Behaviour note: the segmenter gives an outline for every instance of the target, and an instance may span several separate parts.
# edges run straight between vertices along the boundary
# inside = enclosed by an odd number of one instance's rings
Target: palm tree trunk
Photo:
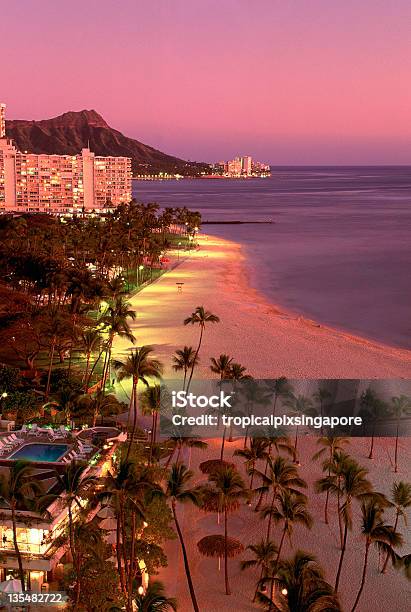
[[[128,596],[127,603],[129,611],[132,612],[133,608],[132,602],[133,594],[134,564],[135,566],[135,544],[136,536],[135,513],[136,512],[132,511],[132,515],[131,548],[129,569],[128,592]]]
[[[345,524],[344,531],[343,546],[342,546],[340,558],[337,572],[335,586],[334,588],[337,593],[338,589],[343,561],[346,549],[346,545],[348,532],[348,526],[346,522]]]
[[[175,453],[175,447],[174,447],[165,465],[166,470],[168,468]]]
[[[53,363],[55,348],[55,343],[54,339],[51,345],[50,358],[50,359],[48,371],[47,381],[45,393],[45,397],[47,400],[49,393],[50,389],[50,385],[51,375]]]
[[[117,518],[116,525],[116,549],[117,561],[118,573],[120,578],[120,582],[123,593],[126,591],[125,585],[122,565],[121,550],[120,544],[121,534],[121,515],[119,511]]]
[[[278,550],[277,555],[274,566],[272,572],[271,584],[270,595],[271,602],[273,602],[274,598],[274,586],[275,582],[274,581],[276,568],[277,568],[281,553],[287,529],[287,522],[285,522]],[[273,609],[272,605],[270,604],[269,610]]]
[[[297,425],[296,429],[294,447],[294,463],[297,463],[297,454],[298,436],[298,432],[299,426]]]
[[[226,595],[231,595],[228,574],[228,527],[227,522],[228,524],[227,508],[224,511],[224,561],[225,581]]]
[[[395,468],[394,470],[396,474],[398,470],[398,446],[399,426],[399,419],[397,419],[396,433],[395,448]]]
[[[181,546],[182,550],[184,564],[186,576],[189,588],[191,598],[193,606],[195,612],[199,612],[199,608],[197,602],[191,576],[186,549],[183,537],[179,523],[177,518],[176,509],[176,504],[174,498],[172,501],[172,508],[173,516]]]
[[[69,501],[68,507],[69,529],[69,538],[71,555],[73,560],[73,567],[75,571],[76,580],[75,585],[75,605],[77,606],[79,601],[80,595],[80,575],[74,541],[74,531],[72,511],[72,505]]]
[[[222,440],[221,450],[220,455],[220,460],[223,461],[224,450],[225,444],[226,431],[226,427],[224,427],[223,435]]]
[[[19,574],[22,590],[24,593],[25,589],[24,576],[24,572],[21,554],[18,546],[17,535],[16,515],[15,512],[16,509],[14,500],[11,505],[12,523],[13,535],[13,542],[15,551],[17,558],[19,570]]]
[[[88,378],[85,381],[85,390],[87,391],[89,385],[91,381],[92,376],[97,365],[105,349],[103,347],[102,349],[99,353],[99,354],[92,367]]]
[[[374,440],[375,428],[375,419],[373,422],[372,434],[371,438],[371,442],[370,451],[368,457],[369,459],[373,459]]]
[[[90,361],[91,355],[88,351],[86,359],[86,369],[82,379],[83,382],[88,380],[89,371],[90,365]]]
[[[337,500],[337,510],[339,526],[340,544],[341,549],[343,546],[343,535],[342,520],[340,504],[340,479],[338,476]]]
[[[400,510],[398,507],[396,511],[396,516],[393,529],[393,532],[396,532],[397,529],[400,512]],[[390,556],[390,555],[391,554],[387,553],[381,572],[383,575],[386,571],[387,567]]]
[[[324,509],[324,514],[325,524],[329,525],[328,514],[329,494],[329,490],[327,487],[326,495],[326,499]],[[331,470],[329,466],[328,471],[328,476],[329,478],[331,474]],[[331,463],[332,457],[332,453],[329,460],[330,460]]]
[[[272,443],[270,442],[265,466],[264,475],[265,477],[267,474],[269,462],[269,459],[271,455],[271,453]],[[264,490],[261,490],[261,491],[257,504],[255,508],[255,511],[259,511],[260,508],[263,500],[264,494]]]
[[[367,567],[368,561],[368,557],[370,545],[369,539],[368,541],[367,539],[366,544],[364,562],[362,576],[361,584],[355,601],[352,609],[351,612],[354,612],[357,607],[359,601],[364,587],[366,576]]]
[[[202,340],[204,328],[201,324],[200,329],[200,334],[199,341],[195,355],[193,361],[189,378],[186,391],[188,393],[191,382],[192,379],[195,366],[198,356],[202,341]]]
[[[134,398],[133,405],[134,412],[133,417],[133,422],[131,435],[128,446],[127,450],[126,459],[124,460],[128,461],[131,450],[132,445],[134,441],[134,437],[137,425],[137,413],[138,401],[137,390],[138,380],[136,377],[133,381],[133,392],[132,394]]]
[[[270,535],[272,519],[272,513],[274,506],[275,498],[276,494],[276,490],[277,489],[273,488],[273,493],[270,508],[269,520],[268,523],[266,540],[267,542],[268,543],[270,539]]]

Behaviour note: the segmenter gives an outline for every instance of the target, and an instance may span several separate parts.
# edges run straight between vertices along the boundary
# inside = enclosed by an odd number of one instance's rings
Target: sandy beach
[[[273,377],[284,375],[290,378],[411,378],[411,352],[380,345],[293,316],[268,303],[262,295],[249,287],[240,246],[232,242],[204,235],[200,240],[200,249],[181,259],[173,269],[129,300],[138,314],[133,329],[138,344],[154,345],[156,355],[165,363],[165,376],[172,376],[171,357],[175,349],[187,345],[196,346],[199,331],[191,326],[183,326],[183,321],[199,304],[221,317],[221,323],[206,328],[197,376],[209,377],[209,357],[227,353],[243,364],[255,377]],[[184,533],[201,612],[230,612],[233,608],[240,612],[261,609],[251,603],[258,571],[240,572],[239,560],[247,558],[247,553],[230,561],[232,596],[225,596],[223,571],[218,569],[218,560],[204,558],[198,552],[196,543],[206,535],[223,533],[215,515],[188,506],[179,508],[180,520]],[[321,475],[320,466],[310,460],[317,449],[315,439],[306,437],[300,440],[301,475],[309,484],[309,509],[314,518],[314,528],[309,532],[297,526],[293,538],[292,549],[302,548],[316,555],[326,572],[327,579],[333,582],[339,558],[337,517],[334,503],[329,526],[325,525],[323,517],[323,497],[312,493],[313,482]],[[376,489],[389,495],[393,480],[410,480],[410,445],[407,437],[401,440],[400,465],[398,475],[393,474],[393,440],[383,439],[376,441],[375,461],[367,460],[369,440],[365,438],[352,439],[348,450],[362,464],[370,470],[370,478]],[[368,577],[359,612],[393,609],[397,612],[405,612],[410,592],[409,584],[401,573],[390,569],[384,577],[377,572],[378,554],[373,550]],[[356,505],[353,531],[350,535],[340,595],[344,611],[350,609],[359,586],[363,558],[363,543],[359,528],[359,509]],[[159,577],[165,583],[168,594],[178,597],[179,611],[188,612],[192,609],[187,588],[180,548],[176,540],[165,546],[169,566],[161,571]],[[229,533],[246,545],[260,541],[266,528],[252,508],[245,505],[229,519]],[[208,450],[184,453],[183,461],[194,469],[197,483],[205,481],[198,469],[199,462],[219,456],[220,440],[208,440]],[[129,343],[117,338],[113,349],[116,357],[131,348]],[[226,445],[226,458],[231,461],[234,450],[243,444],[240,439]],[[128,383],[122,383],[121,389],[116,383],[116,390],[121,397],[130,389]],[[247,480],[242,462],[237,458],[233,458],[243,476]],[[408,529],[408,540],[403,549],[403,554],[411,548],[410,533]],[[273,539],[278,542],[280,531],[278,527],[273,530]],[[184,283],[182,293],[178,292],[176,283]],[[287,542],[284,554],[289,554],[291,549]]]
[[[200,249],[182,257],[177,266],[130,299],[131,305],[137,312],[137,318],[133,326],[138,345],[147,344],[154,345],[157,356],[166,364],[166,376],[171,374],[170,361],[174,350],[185,345],[197,346],[198,330],[193,326],[183,326],[183,321],[200,304],[220,317],[220,324],[208,326],[205,332],[197,376],[208,376],[209,357],[227,353],[247,368],[252,375],[258,377],[274,377],[284,375],[297,378],[411,378],[411,352],[386,346],[332,329],[285,312],[271,304],[257,291],[249,286],[241,246],[236,243],[210,236],[203,236],[199,238]],[[130,345],[126,340],[116,339],[114,349],[116,355],[127,350]],[[184,283],[179,294],[176,283]]]

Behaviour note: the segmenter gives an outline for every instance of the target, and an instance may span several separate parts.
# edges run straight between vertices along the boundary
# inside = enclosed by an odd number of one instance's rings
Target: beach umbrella
[[[204,474],[210,474],[214,472],[223,467],[236,467],[233,463],[218,459],[214,459],[212,460],[208,460],[203,462],[199,464],[200,471]]]
[[[114,512],[111,506],[105,506],[101,508],[97,514],[97,517],[100,519],[113,518],[114,516]]]
[[[218,564],[220,570],[220,561],[225,553],[225,538],[221,535],[212,535],[202,538],[197,544],[198,550],[203,555],[207,557],[218,557]],[[241,542],[233,538],[229,537],[227,539],[227,557],[232,558],[242,553],[244,549],[244,547]]]
[[[113,518],[108,517],[108,518],[103,519],[99,524],[100,528],[108,531],[112,531],[116,530],[117,526],[117,521]]]
[[[117,543],[116,531],[110,531],[110,532],[106,534],[103,536],[106,543],[107,542],[109,544],[116,545]]]
[[[16,593],[21,592],[21,584],[20,580],[15,579],[11,579],[0,583],[0,592],[9,593]]]

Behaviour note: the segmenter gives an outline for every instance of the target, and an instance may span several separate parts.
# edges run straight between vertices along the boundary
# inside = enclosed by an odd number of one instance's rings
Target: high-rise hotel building
[[[5,137],[5,105],[0,103],[0,212],[10,212],[14,211],[29,212],[72,213],[86,211],[100,212],[131,200],[131,159],[126,157],[110,157],[97,156],[86,147],[77,155],[56,155],[36,154],[18,151],[11,140]]]

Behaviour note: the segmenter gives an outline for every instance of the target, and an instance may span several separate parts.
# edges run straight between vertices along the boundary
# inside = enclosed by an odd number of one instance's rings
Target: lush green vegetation
[[[211,534],[197,543],[200,554],[223,558],[225,594],[231,595],[230,558],[243,554],[241,569],[255,572],[255,584],[249,595],[251,604],[269,611],[341,610],[338,593],[347,578],[346,555],[355,538],[362,540],[363,569],[352,610],[360,608],[371,564],[370,551],[375,547],[383,554],[382,574],[390,564],[404,569],[409,576],[409,555],[399,554],[407,511],[411,506],[411,485],[403,481],[394,482],[390,500],[375,488],[366,469],[351,455],[349,438],[320,436],[312,461],[319,474],[313,490],[301,476],[299,438],[268,430],[259,438],[247,434],[232,453],[232,431],[225,431],[217,455],[200,464],[201,475],[184,465],[187,450],[206,451],[208,443],[193,436],[175,435],[164,441],[158,438],[162,372],[166,366],[172,367],[188,391],[198,364],[203,363],[203,337],[221,322],[218,316],[200,305],[181,323],[193,328],[193,346],[180,347],[167,364],[159,362],[151,346],[137,346],[132,324],[136,317],[126,295],[160,273],[160,261],[171,247],[190,248],[200,217],[184,209],[160,212],[157,206],[132,203],[103,218],[58,219],[45,216],[3,217],[0,221],[0,358],[0,392],[2,415],[17,422],[94,424],[108,422],[122,412],[129,440],[117,448],[113,462],[101,477],[90,476],[84,463],[72,462],[56,477],[68,511],[67,531],[56,545],[68,544],[67,564],[61,586],[68,590],[74,609],[87,611],[135,609],[147,612],[177,609],[178,603],[167,595],[161,582],[151,579],[147,589],[141,588],[144,570],[154,577],[168,562],[164,550],[166,541],[175,539],[182,552],[187,588],[194,610],[206,609],[199,596],[181,507],[193,507],[222,517],[222,534]],[[289,380],[282,376],[259,389],[245,367],[227,353],[210,358],[208,368],[221,385],[225,381],[274,414],[281,404],[294,413],[327,414],[331,409],[329,392],[321,386],[312,397],[297,394]],[[334,522],[340,537],[339,563],[331,582],[327,581],[321,563],[328,563],[292,545],[295,526],[310,531],[314,525],[311,504],[315,495],[324,496],[324,523]],[[29,464],[18,462],[0,482],[0,493],[12,510],[12,524],[16,535],[16,512],[24,508],[43,512],[54,496],[40,494]],[[400,448],[398,442],[401,418],[410,411],[410,399],[402,395],[384,403],[370,388],[361,399],[362,410],[375,426],[380,418],[390,414],[397,426],[394,473],[399,470]],[[251,518],[261,524],[261,539],[245,544],[235,539],[234,516],[245,503],[253,513]],[[129,404],[120,403],[113,391],[113,381],[131,381]],[[113,359],[113,347],[117,337],[128,339],[131,349],[124,358]],[[90,510],[103,507],[113,528],[105,529]],[[13,542],[23,589],[25,580],[16,536]],[[151,430],[147,433],[138,427],[142,415],[151,418]],[[378,454],[378,440],[371,436],[369,462]],[[361,528],[353,520],[354,510],[361,515]],[[292,554],[284,555],[287,541]]]

